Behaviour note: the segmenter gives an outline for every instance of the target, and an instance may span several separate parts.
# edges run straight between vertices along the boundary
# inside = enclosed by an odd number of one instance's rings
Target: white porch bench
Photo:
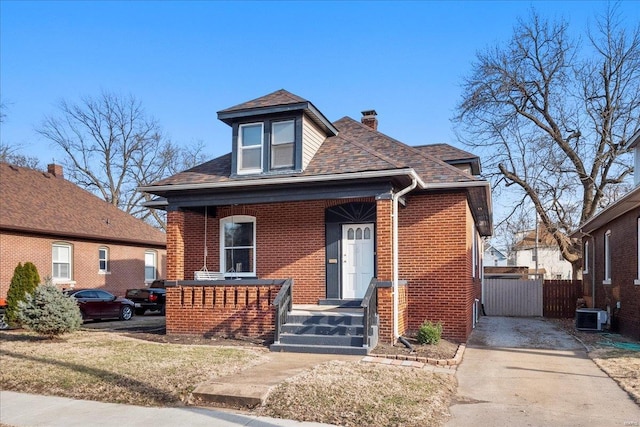
[[[208,281],[225,280],[225,278],[224,273],[220,272],[212,272],[204,270],[199,270],[201,271],[195,271],[194,274],[194,280],[199,281]]]

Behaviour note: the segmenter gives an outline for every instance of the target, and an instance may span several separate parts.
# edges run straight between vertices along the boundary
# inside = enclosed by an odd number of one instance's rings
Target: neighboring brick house
[[[62,167],[57,165],[49,165],[47,172],[0,163],[0,297],[6,296],[13,272],[18,263],[33,262],[37,268],[42,281],[48,276],[60,288],[100,288],[118,295],[124,295],[126,288],[140,287],[156,278],[163,278],[166,259],[166,238],[164,233],[139,220],[64,179]]]
[[[168,290],[167,333],[240,334],[275,338],[276,350],[309,351],[299,336],[311,318],[301,319],[296,314],[301,305],[328,307],[319,317],[330,318],[328,311],[350,306],[365,309],[365,336],[377,329],[380,341],[390,342],[410,330],[416,330],[425,320],[442,321],[446,338],[465,341],[472,330],[481,293],[481,237],[492,233],[492,213],[489,182],[479,178],[480,162],[476,156],[444,144],[410,147],[377,131],[376,111],[363,111],[362,123],[346,117],[332,123],[310,102],[283,90],[218,112],[218,118],[230,126],[232,152],[144,188],[157,197],[151,205],[168,210],[167,255],[167,279],[177,282]],[[323,325],[311,328],[313,338],[326,344],[310,351],[339,352],[326,336],[341,335],[346,347],[361,342],[348,327],[335,331]],[[199,270],[224,274],[226,281],[191,281]],[[282,311],[281,300],[290,291],[293,304]],[[341,318],[328,323],[352,325],[353,318]],[[289,347],[276,346],[288,339]],[[285,279],[294,280],[290,289]]]
[[[608,310],[610,319],[609,323],[613,330],[640,340],[640,130],[630,140],[630,147],[635,150],[635,188],[583,224],[571,236],[577,238],[582,238],[583,248],[583,293],[588,307]]]

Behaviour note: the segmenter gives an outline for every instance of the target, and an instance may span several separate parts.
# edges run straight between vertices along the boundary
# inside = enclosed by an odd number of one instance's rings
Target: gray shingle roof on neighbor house
[[[16,166],[0,162],[0,229],[6,230],[71,238],[93,239],[139,245],[162,247],[166,246],[166,234],[158,230],[61,177],[47,172]]]

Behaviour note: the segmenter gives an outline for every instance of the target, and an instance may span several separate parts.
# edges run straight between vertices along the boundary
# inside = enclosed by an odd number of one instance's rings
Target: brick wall
[[[2,232],[0,236],[0,297],[5,297],[9,287],[13,272],[18,263],[24,263],[29,261],[35,264],[42,281],[52,274],[52,243],[64,243],[72,245],[72,279],[75,283],[75,288],[98,288],[106,290],[117,295],[123,296],[127,288],[144,286],[144,255],[146,250],[153,250],[157,251],[158,269],[158,278],[164,277],[166,261],[166,251],[162,249],[122,245],[100,242],[90,242],[74,239],[61,239],[14,233]],[[99,267],[98,250],[101,246],[108,248],[109,260],[109,274],[99,274]],[[70,283],[59,283],[59,287],[70,287]]]
[[[326,297],[325,242],[325,209],[329,206],[335,205],[335,201],[330,200],[224,207],[217,208],[215,215],[208,218],[205,231],[204,213],[195,211],[175,212],[171,217],[182,221],[183,234],[179,232],[180,227],[172,225],[168,229],[168,242],[169,256],[172,256],[172,248],[182,249],[184,254],[182,263],[183,268],[176,280],[183,278],[189,280],[193,278],[193,272],[202,269],[204,262],[205,233],[206,237],[207,256],[206,267],[209,271],[220,271],[220,220],[231,215],[248,215],[256,218],[257,278],[264,279],[294,278],[296,285],[293,291],[294,304],[314,304]],[[379,249],[383,257],[390,257],[390,249]],[[346,203],[362,199],[339,200]],[[388,206],[388,211],[390,216],[390,202],[384,201]],[[168,278],[175,278],[168,273]],[[382,247],[378,241],[378,248]]]
[[[380,342],[389,343],[393,343],[396,341],[394,336],[393,325],[393,287],[379,287],[377,290],[378,312],[379,318],[379,338]],[[408,286],[404,285],[399,285],[398,289],[399,293],[399,303],[398,318],[399,322],[398,329],[400,335],[403,335],[407,329],[409,315],[408,308]]]
[[[192,276],[184,277],[185,243],[184,223],[186,213],[182,211],[169,211],[167,214],[167,269],[166,276],[168,280],[177,280],[192,279]],[[190,238],[197,236],[188,236]]]
[[[473,300],[480,297],[480,279],[472,279],[471,242],[472,220],[464,192],[409,196],[407,207],[401,208],[399,219],[400,247],[400,279],[409,282],[400,297],[400,332],[418,328],[424,320],[443,321],[445,338],[465,341],[471,331]],[[211,271],[220,271],[219,224],[221,219],[231,215],[248,215],[256,217],[257,275],[259,279],[293,278],[296,284],[293,290],[293,304],[314,304],[325,297],[325,209],[337,201],[309,201],[301,202],[220,207],[206,220],[206,233],[204,211],[169,212],[168,242],[169,260],[175,259],[176,267],[169,266],[168,279],[191,279],[194,272],[203,268],[205,240],[207,249],[206,268]],[[376,203],[377,214],[376,235],[377,278],[381,281],[392,280],[392,201],[379,199]],[[380,332],[388,342],[393,341],[391,291],[381,287],[379,294]],[[345,203],[353,200],[340,200]]]
[[[222,285],[220,286],[180,286],[167,288],[166,325],[167,334],[183,334],[211,336],[250,337],[256,337],[266,340],[272,340],[274,335],[275,315],[275,308],[272,304],[281,286],[277,285]]]
[[[640,216],[640,208],[636,208],[592,233],[593,239],[585,236],[582,241],[589,240],[592,253],[590,257],[590,271],[583,275],[584,286],[590,292],[593,276],[595,272],[595,308],[608,309],[612,317],[612,325],[618,332],[640,340],[640,285],[635,285],[634,281],[638,280],[638,239],[637,220]],[[604,235],[609,229],[611,233],[610,241],[611,249],[611,284],[603,284],[604,274]],[[615,308],[619,301],[620,309]]]
[[[392,223],[392,216],[393,202],[390,200],[378,200],[376,203],[376,249],[377,271],[377,279],[380,281],[391,281],[393,278],[393,267],[392,238],[393,234]]]
[[[471,220],[465,194],[461,192],[420,195],[410,195],[406,208],[401,208],[399,217],[400,255],[400,279],[408,280],[408,328],[416,331],[425,320],[436,322],[441,321],[443,325],[443,337],[462,341],[466,340],[472,329],[472,302],[480,293],[479,279],[472,281],[471,240]]]

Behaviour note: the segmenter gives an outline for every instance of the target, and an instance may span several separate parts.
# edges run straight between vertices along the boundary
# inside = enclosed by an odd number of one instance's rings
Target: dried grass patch
[[[0,332],[0,353],[2,360],[2,369],[0,373],[0,387],[5,390],[92,400],[150,406],[180,405],[185,402],[196,385],[208,379],[232,374],[260,362],[267,352],[246,348],[230,348],[222,347],[157,344],[125,337],[115,333],[80,331],[58,340],[43,340],[33,334],[22,331]]]
[[[637,352],[619,349],[600,348],[592,351],[588,354],[600,368],[612,378],[633,398],[636,403],[640,405],[640,352]]]
[[[455,378],[451,375],[437,375],[426,370],[366,363],[355,363],[333,361],[321,365],[290,379],[276,387],[270,394],[265,405],[258,411],[263,415],[275,417],[340,425],[345,427],[356,426],[413,426],[420,427],[441,425],[448,416],[450,401],[455,392],[456,385]]]

